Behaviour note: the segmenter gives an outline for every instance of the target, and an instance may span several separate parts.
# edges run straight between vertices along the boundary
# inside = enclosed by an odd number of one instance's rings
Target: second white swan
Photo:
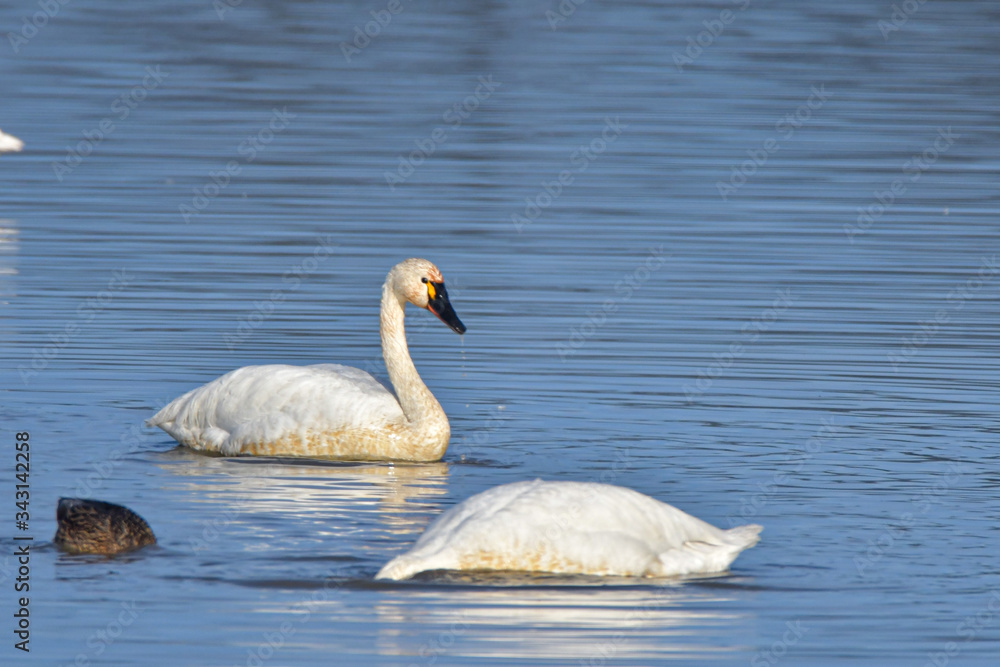
[[[757,543],[762,526],[751,524],[722,530],[667,504],[627,488],[599,483],[533,480],[502,485],[477,494],[442,514],[429,526],[410,551],[391,560],[376,574],[376,579],[404,580],[424,571],[440,570],[541,572],[639,577],[661,577],[724,572],[741,552]]]
[[[239,368],[174,400],[146,422],[149,426],[159,426],[182,444],[194,449],[232,455],[310,456],[360,460],[439,461],[446,451],[451,430],[445,411],[421,379],[409,355],[404,326],[405,303],[428,309],[459,335],[467,331],[449,301],[441,271],[428,260],[410,258],[391,268],[382,289],[380,324],[383,355],[395,396],[365,371],[332,363],[307,366],[270,365]]]

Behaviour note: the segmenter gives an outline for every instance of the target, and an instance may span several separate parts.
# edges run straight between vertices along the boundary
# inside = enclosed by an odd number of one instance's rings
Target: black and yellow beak
[[[460,334],[464,334],[466,330],[465,326],[459,319],[450,303],[444,283],[436,283],[428,280],[426,284],[428,292],[428,303],[427,308],[454,331]]]

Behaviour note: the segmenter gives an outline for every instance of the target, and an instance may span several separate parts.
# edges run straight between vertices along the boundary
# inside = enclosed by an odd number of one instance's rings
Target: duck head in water
[[[60,498],[57,510],[58,529],[53,541],[61,549],[70,553],[112,555],[126,552],[157,543],[155,537],[147,522],[127,507],[96,500],[69,498]]]

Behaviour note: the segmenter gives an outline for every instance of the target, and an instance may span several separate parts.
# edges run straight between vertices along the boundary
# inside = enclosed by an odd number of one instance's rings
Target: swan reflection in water
[[[691,579],[661,582],[657,585],[635,586],[635,580],[615,580],[619,585],[608,585],[608,578],[525,575],[532,585],[524,587],[522,578],[494,577],[495,587],[486,587],[489,577],[456,574],[455,582],[470,581],[479,584],[472,589],[447,586],[437,590],[424,588],[409,590],[375,606],[380,625],[375,647],[382,656],[442,656],[517,661],[557,660],[562,664],[612,664],[645,658],[647,664],[659,664],[666,659],[736,658],[735,654],[752,643],[754,617],[725,611],[739,596],[739,590],[716,586],[700,586]],[[705,642],[693,641],[691,637],[704,636]],[[670,643],[670,636],[678,637],[675,645]]]
[[[7,219],[0,218],[0,305],[7,305],[10,299],[16,296],[17,284],[16,277],[18,273],[18,253],[19,249],[18,230],[15,221]]]
[[[249,457],[230,458],[209,457],[178,446],[160,466],[180,476],[192,479],[181,487],[197,502],[218,506],[208,511],[202,524],[221,517],[216,523],[241,524],[246,530],[263,533],[270,529],[250,517],[262,515],[280,516],[286,532],[290,521],[300,522],[304,530],[312,530],[315,535],[336,536],[343,530],[350,535],[351,527],[343,528],[344,521],[330,521],[331,516],[371,522],[373,512],[379,528],[393,535],[408,535],[421,532],[430,520],[429,513],[440,510],[438,499],[446,495],[449,467],[445,462],[415,464],[403,463],[353,463],[295,458]]]

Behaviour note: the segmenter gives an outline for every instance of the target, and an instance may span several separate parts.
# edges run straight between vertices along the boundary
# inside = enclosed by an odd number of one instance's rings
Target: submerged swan
[[[428,570],[496,570],[649,577],[724,572],[741,551],[758,543],[761,525],[746,525],[727,530],[719,529],[671,506],[627,488],[607,484],[534,480],[502,485],[475,495],[444,513],[429,526],[410,551],[389,561],[376,575],[376,579],[405,579]]]
[[[138,515],[124,506],[95,500],[71,498],[60,498],[57,510],[58,528],[53,541],[61,549],[70,553],[111,555],[134,550],[156,543],[155,536],[147,523]]]
[[[174,400],[145,423],[158,426],[188,448],[231,455],[273,455],[326,457],[362,460],[438,461],[443,455],[450,439],[450,426],[445,412],[421,379],[409,355],[404,328],[404,309],[407,302],[432,312],[459,335],[467,331],[450,304],[440,270],[428,260],[410,258],[391,268],[382,289],[380,324],[383,355],[395,395],[363,370],[334,364],[304,366],[274,365],[244,367],[229,373]]]
[[[11,135],[6,134],[0,129],[0,153],[9,152],[17,152],[22,150],[24,146],[23,141]]]

